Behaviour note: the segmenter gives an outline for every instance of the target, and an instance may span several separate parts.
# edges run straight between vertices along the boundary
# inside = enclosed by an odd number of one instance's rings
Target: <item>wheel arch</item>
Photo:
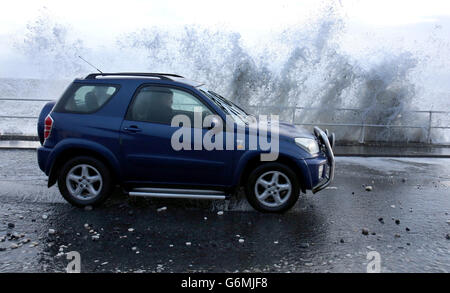
[[[117,160],[113,154],[107,149],[101,145],[83,144],[78,143],[72,144],[67,143],[59,148],[57,152],[55,152],[52,159],[52,163],[50,167],[48,183],[48,187],[50,187],[56,183],[58,175],[63,164],[72,158],[80,156],[87,156],[95,158],[101,161],[111,172],[114,181],[119,180],[121,177],[119,164]]]

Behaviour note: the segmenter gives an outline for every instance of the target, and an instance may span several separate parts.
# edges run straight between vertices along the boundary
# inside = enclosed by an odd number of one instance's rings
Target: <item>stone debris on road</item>
[[[309,248],[310,244],[309,246],[309,243],[301,243],[299,244],[300,248],[307,249],[305,248]]]
[[[414,189],[418,181],[421,185],[421,193],[427,190],[427,183],[423,183],[435,174],[430,172],[424,176],[400,175],[386,181],[376,173],[374,182],[364,174],[365,166],[348,163],[340,166],[341,176],[336,179],[339,186],[339,197],[330,189],[326,197],[302,197],[303,202],[291,212],[279,215],[262,215],[247,206],[233,203],[225,207],[215,204],[203,206],[186,204],[189,208],[185,210],[183,204],[172,204],[163,200],[136,202],[114,196],[93,213],[84,212],[92,208],[74,209],[69,205],[51,201],[36,205],[20,201],[12,203],[0,202],[4,207],[1,215],[0,244],[1,272],[36,271],[56,272],[64,271],[67,261],[65,257],[69,251],[79,251],[84,256],[83,269],[87,272],[194,272],[198,271],[279,272],[360,272],[365,269],[366,248],[387,256],[382,268],[387,272],[430,272],[449,271],[448,266],[442,259],[442,249],[450,240],[450,223],[449,208],[444,198],[449,190],[433,189],[423,197]],[[217,258],[217,251],[226,251],[224,260],[219,266],[217,262],[210,262],[208,256]],[[244,253],[250,256],[255,266],[241,267],[241,257]],[[37,265],[41,255],[48,256],[43,265]],[[161,214],[154,213],[165,205],[168,212]],[[388,184],[392,181],[398,185],[392,191]],[[408,184],[401,184],[402,177],[408,176]],[[360,193],[371,186],[372,193]],[[195,258],[199,251],[206,257]],[[418,162],[413,168],[419,168],[424,162]],[[339,205],[329,204],[340,201],[345,204]],[[364,175],[355,177],[355,170]],[[5,190],[10,185],[4,183]],[[361,238],[359,231],[366,236]],[[272,249],[271,253],[263,252]]]

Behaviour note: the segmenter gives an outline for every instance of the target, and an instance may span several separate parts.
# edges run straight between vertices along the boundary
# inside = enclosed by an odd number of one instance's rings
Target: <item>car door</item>
[[[180,127],[171,127],[171,121],[174,116],[182,114],[192,118],[194,108],[201,109],[203,117],[214,112],[197,96],[192,92],[180,88],[161,86],[149,85],[140,88],[131,103],[127,114],[122,124],[121,131],[121,148],[127,181],[139,183],[190,186],[222,186],[227,185],[231,178],[231,152],[218,150],[175,150],[172,145],[172,136]],[[194,128],[192,124],[188,129],[191,136],[191,142],[194,142]],[[197,128],[203,137],[209,129]],[[225,136],[222,131],[219,135]]]

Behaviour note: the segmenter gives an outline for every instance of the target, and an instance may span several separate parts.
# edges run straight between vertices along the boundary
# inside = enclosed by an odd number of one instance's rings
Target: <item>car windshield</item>
[[[227,114],[231,116],[235,122],[241,122],[245,124],[248,124],[248,118],[249,114],[244,110],[240,107],[216,93],[212,91],[204,89],[200,90]]]

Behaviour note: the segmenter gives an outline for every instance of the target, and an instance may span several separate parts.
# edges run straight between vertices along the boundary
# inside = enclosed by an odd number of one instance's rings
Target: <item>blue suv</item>
[[[93,73],[82,79],[75,79],[57,102],[51,102],[45,105],[38,120],[38,133],[42,145],[37,152],[39,167],[48,177],[48,188],[57,182],[62,196],[73,205],[81,207],[98,205],[104,201],[117,185],[131,196],[208,199],[225,199],[234,194],[242,187],[250,204],[256,209],[263,212],[284,212],[295,204],[301,192],[311,189],[313,193],[325,188],[333,179],[335,165],[333,151],[334,135],[315,127],[313,133],[287,123],[273,122],[266,130],[272,141],[277,143],[277,153],[273,161],[262,160],[262,155],[267,154],[269,150],[260,146],[249,148],[252,142],[261,140],[263,133],[250,123],[249,114],[241,108],[203,85],[174,74],[150,73]],[[196,144],[204,141],[213,132],[216,149]],[[174,124],[175,117],[184,117],[181,124]],[[271,130],[276,123],[277,134]],[[208,123],[196,121],[206,121],[207,117],[212,117]],[[184,140],[180,142],[180,130]]]

